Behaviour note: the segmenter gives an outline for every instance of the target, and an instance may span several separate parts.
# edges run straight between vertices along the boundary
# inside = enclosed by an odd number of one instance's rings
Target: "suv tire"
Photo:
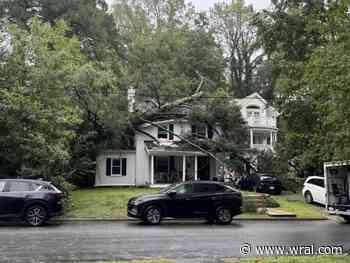
[[[36,227],[41,226],[47,221],[48,217],[47,209],[41,205],[31,205],[33,206],[29,206],[25,211],[24,216],[25,221],[31,226]]]
[[[218,224],[230,224],[232,220],[233,214],[232,216],[232,212],[230,208],[223,206],[221,206],[217,208],[215,212],[215,219]]]
[[[305,200],[306,203],[311,204],[314,202],[312,195],[309,191],[307,191],[304,196]]]
[[[143,221],[148,224],[153,225],[159,225],[162,219],[162,211],[160,207],[152,205],[153,206],[148,206],[145,210],[143,214]]]

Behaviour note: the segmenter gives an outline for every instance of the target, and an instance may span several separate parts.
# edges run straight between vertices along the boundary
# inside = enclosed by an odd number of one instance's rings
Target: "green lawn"
[[[303,199],[301,195],[294,195],[290,196],[290,195],[286,196],[282,195],[283,196],[273,196],[272,198],[278,202],[280,206],[281,207],[277,208],[287,212],[295,213],[297,217],[298,218],[302,218],[306,219],[311,218],[326,218],[325,209],[326,208],[315,205],[306,204]]]
[[[80,189],[72,192],[71,202],[66,212],[65,217],[76,218],[127,218],[126,211],[127,201],[132,197],[147,193],[159,192],[159,189],[129,187],[119,188],[113,187],[115,188],[102,188]],[[324,208],[306,204],[299,196],[276,196],[271,197],[280,204],[280,209],[288,212],[292,212],[296,214],[298,218],[320,218],[324,217]],[[268,216],[259,214],[252,212],[244,213],[237,218],[245,218],[249,219],[258,218],[268,218]],[[242,193],[246,195],[250,193]]]
[[[228,263],[315,263],[313,262],[322,263],[346,263],[350,262],[350,257],[348,256],[335,256],[313,257],[309,256],[311,257],[271,257],[263,258],[247,259],[239,260],[235,259],[231,260],[226,260],[223,262]]]
[[[78,217],[91,218],[127,218],[126,212],[128,200],[132,197],[147,193],[153,193],[158,191],[157,189],[145,188],[125,187],[127,188],[96,188],[90,189],[76,190],[72,192],[71,200],[72,200],[68,208],[65,216],[67,217],[80,218]]]

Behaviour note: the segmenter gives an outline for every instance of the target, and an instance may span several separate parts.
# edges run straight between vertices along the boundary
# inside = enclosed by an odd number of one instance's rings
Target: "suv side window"
[[[198,183],[200,184],[194,184],[194,192],[197,193],[207,193],[220,192],[224,191],[224,187],[221,186],[217,184],[204,184]]]
[[[4,191],[6,182],[4,181],[0,181],[0,192],[3,192]]]
[[[190,184],[183,184],[179,186],[174,189],[172,190],[174,190],[179,194],[187,194],[192,193],[192,185]]]
[[[316,179],[311,179],[306,182],[309,184],[316,185],[315,180]]]
[[[311,184],[317,186],[325,188],[323,187],[325,187],[324,184],[324,180],[320,179],[312,179],[306,182],[309,184]]]
[[[11,181],[8,183],[7,190],[9,192],[23,192],[32,191],[33,189],[32,184],[28,182],[16,181]]]
[[[36,183],[32,183],[33,192],[34,191],[54,191],[54,190],[51,186],[44,184]]]
[[[320,179],[316,179],[315,182],[316,185],[323,188],[325,187],[324,184],[324,180]]]

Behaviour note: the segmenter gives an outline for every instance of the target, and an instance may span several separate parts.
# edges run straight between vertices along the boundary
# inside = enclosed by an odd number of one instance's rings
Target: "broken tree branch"
[[[145,119],[141,117],[139,117],[141,120],[153,126],[164,130],[168,132],[174,136],[189,144],[197,149],[202,152],[208,155],[217,161],[222,165],[225,166],[225,163],[221,160],[217,158],[214,154],[208,151],[195,143],[192,142],[186,138],[166,128],[151,121]]]

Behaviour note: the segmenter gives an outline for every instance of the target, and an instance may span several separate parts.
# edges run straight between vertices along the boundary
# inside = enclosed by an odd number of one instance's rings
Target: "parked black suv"
[[[157,194],[144,195],[130,199],[128,203],[128,216],[141,219],[148,224],[159,224],[164,217],[179,218],[205,218],[211,222],[215,222],[219,224],[228,224],[232,221],[232,217],[241,213],[242,200],[242,196],[240,192],[219,182],[199,181],[188,182],[172,185],[164,189]]]
[[[0,180],[0,219],[13,219],[17,218],[25,220],[30,226],[38,226],[43,225],[46,221],[52,217],[63,213],[63,193],[50,183],[42,181],[20,179],[20,180],[9,179],[7,180]]]
[[[266,193],[276,195],[280,195],[285,188],[283,186],[281,181],[275,176],[270,175],[266,174],[253,174],[255,175],[245,176],[239,179],[237,183],[238,188],[242,190],[253,191],[259,192],[262,193]]]

